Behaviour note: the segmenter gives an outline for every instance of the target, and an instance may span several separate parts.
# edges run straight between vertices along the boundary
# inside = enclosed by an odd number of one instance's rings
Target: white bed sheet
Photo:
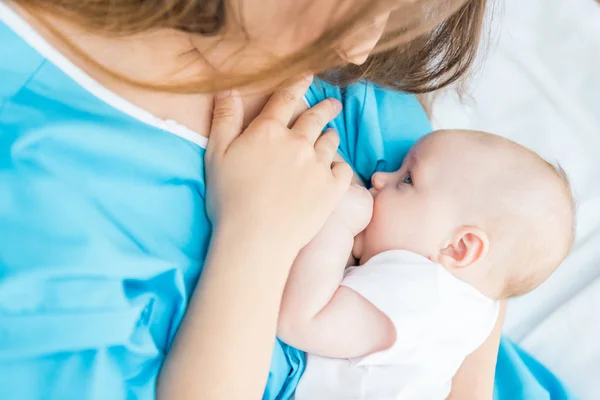
[[[434,103],[433,118],[435,127],[480,129],[506,136],[533,149],[547,159],[558,161],[569,175],[578,201],[577,242],[572,254],[548,281],[532,293],[510,302],[505,332],[557,374],[581,399],[600,400],[600,5],[594,0],[494,0],[496,7],[487,56],[461,100],[451,91],[439,95]]]

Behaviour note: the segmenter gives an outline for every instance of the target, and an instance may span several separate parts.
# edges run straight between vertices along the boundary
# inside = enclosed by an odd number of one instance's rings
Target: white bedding
[[[578,201],[578,224],[576,245],[571,255],[551,279],[532,293],[509,303],[505,332],[557,374],[581,399],[600,400],[600,5],[594,0],[493,0],[496,4],[492,36],[483,66],[474,77],[465,97],[460,101],[453,92],[440,95],[434,104],[433,113],[435,127],[481,129],[506,136],[533,149],[549,160],[557,160],[569,175]]]

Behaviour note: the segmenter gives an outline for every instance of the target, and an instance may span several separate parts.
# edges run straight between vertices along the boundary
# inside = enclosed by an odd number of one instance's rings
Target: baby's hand
[[[366,188],[358,185],[351,185],[346,193],[332,213],[331,218],[331,222],[344,224],[350,231],[353,238],[366,228],[372,216],[373,206],[373,197]]]

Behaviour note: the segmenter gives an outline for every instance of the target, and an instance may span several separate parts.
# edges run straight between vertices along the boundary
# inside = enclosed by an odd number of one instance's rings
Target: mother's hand
[[[333,162],[339,143],[339,136],[332,129],[321,135],[323,127],[341,111],[341,105],[337,100],[327,99],[302,114],[291,128],[287,128],[295,108],[310,85],[310,79],[303,79],[274,94],[258,117],[242,132],[243,112],[241,98],[234,92],[216,98],[210,138],[205,157],[207,188],[207,211],[217,231],[223,230],[234,231],[241,235],[261,236],[281,250],[299,251],[318,231],[350,184],[353,172],[347,164]]]

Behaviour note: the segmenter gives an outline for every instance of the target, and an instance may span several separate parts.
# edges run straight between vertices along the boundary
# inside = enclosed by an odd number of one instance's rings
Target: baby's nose
[[[381,190],[385,185],[388,179],[388,174],[387,174],[383,172],[378,172],[374,174],[373,175],[371,180],[372,184],[372,185],[375,190]]]

